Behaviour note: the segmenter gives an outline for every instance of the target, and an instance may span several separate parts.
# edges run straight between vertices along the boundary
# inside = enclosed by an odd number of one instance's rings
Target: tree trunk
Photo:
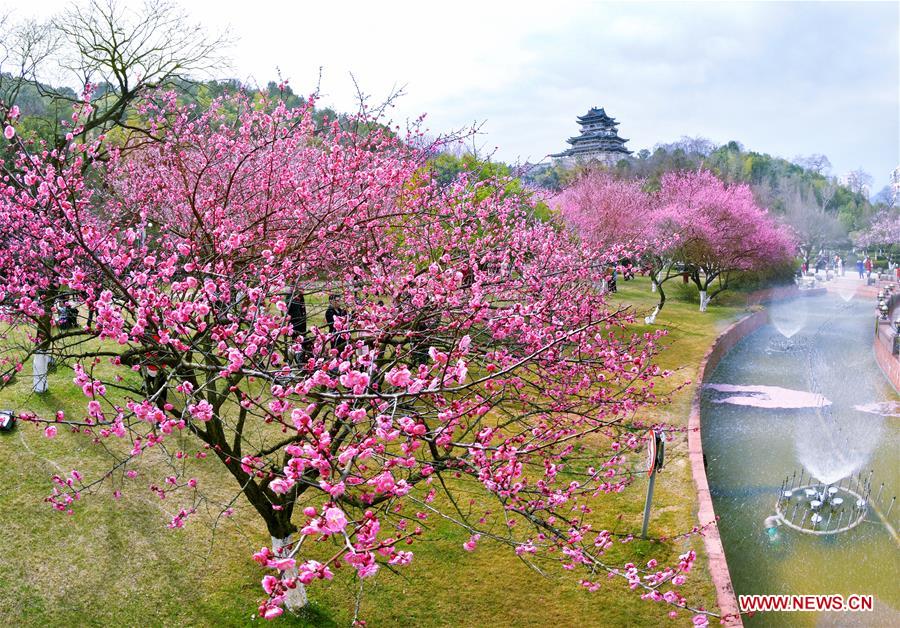
[[[50,364],[52,341],[52,328],[53,322],[51,309],[58,293],[57,288],[52,288],[45,292],[41,293],[42,301],[45,307],[45,312],[36,320],[36,342],[37,346],[32,356],[33,374],[33,390],[37,393],[46,393],[49,389],[48,371]]]
[[[651,325],[654,324],[657,316],[664,306],[666,298],[665,293],[663,289],[662,282],[655,285],[657,285],[659,297],[659,301],[653,312],[650,316],[645,317],[645,324]]]
[[[707,308],[710,298],[706,290],[699,290],[700,298],[700,305],[699,312],[706,312]]]
[[[288,590],[284,602],[284,608],[295,613],[307,605],[308,600],[304,585],[297,580],[296,588]],[[273,553],[280,557],[286,557],[290,556],[291,550],[291,546],[293,542],[292,535],[281,538],[271,537]],[[296,578],[298,574],[297,568],[292,568],[282,572],[282,578]]]
[[[35,351],[32,357],[33,375],[33,391],[36,393],[46,393],[48,390],[48,371],[50,355],[43,351]]]

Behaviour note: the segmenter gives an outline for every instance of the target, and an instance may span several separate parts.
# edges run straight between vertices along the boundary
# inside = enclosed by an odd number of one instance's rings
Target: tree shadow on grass
[[[308,605],[296,613],[285,612],[281,617],[279,623],[286,625],[301,627],[330,628],[337,628],[339,625],[327,610],[314,601],[311,601]]]

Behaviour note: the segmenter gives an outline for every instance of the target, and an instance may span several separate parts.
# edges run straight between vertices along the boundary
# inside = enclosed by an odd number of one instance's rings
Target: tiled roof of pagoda
[[[606,122],[614,124],[617,124],[614,118],[613,118],[606,113],[603,108],[592,107],[585,115],[577,116],[578,123],[601,122]]]
[[[628,138],[622,138],[617,135],[608,136],[601,134],[584,134],[579,136],[573,137],[568,139],[566,143],[573,144],[609,141],[626,143]]]

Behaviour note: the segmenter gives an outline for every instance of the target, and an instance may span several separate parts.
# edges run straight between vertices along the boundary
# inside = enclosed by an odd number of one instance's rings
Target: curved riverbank
[[[768,320],[766,310],[760,310],[740,320],[729,327],[720,335],[707,352],[699,368],[699,375],[691,406],[691,411],[688,424],[688,453],[698,500],[698,518],[701,526],[717,521],[709,488],[706,472],[701,433],[701,417],[700,404],[703,384],[708,372],[714,370],[719,361],[740,339],[761,326]],[[717,601],[724,625],[731,626],[742,626],[739,610],[726,560],[724,549],[717,525],[708,528],[704,535],[704,541],[710,572],[717,595]]]

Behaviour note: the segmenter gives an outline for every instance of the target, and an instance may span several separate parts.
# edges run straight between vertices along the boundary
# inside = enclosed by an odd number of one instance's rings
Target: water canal
[[[876,607],[872,613],[766,613],[744,619],[747,626],[900,626],[900,503],[891,508],[891,498],[900,492],[900,428],[900,399],[874,361],[872,346],[875,310],[870,299],[852,298],[852,291],[845,295],[833,293],[772,305],[769,323],[742,339],[708,377],[702,399],[702,435],[710,489],[736,594],[874,594]],[[800,472],[804,483],[822,487],[847,486],[850,477],[871,489],[859,525],[841,533],[811,535],[783,524],[769,531],[764,523],[780,506],[785,518],[819,533],[847,526],[852,508],[826,503],[812,509],[810,496],[796,494],[785,498],[784,488],[800,486]]]

